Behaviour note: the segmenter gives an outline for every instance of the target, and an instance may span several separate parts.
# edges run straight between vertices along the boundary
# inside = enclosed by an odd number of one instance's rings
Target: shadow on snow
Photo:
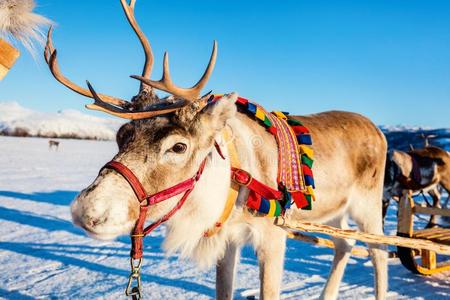
[[[79,192],[80,191],[64,191],[43,192],[29,193],[31,194],[10,191],[0,190],[0,196],[8,197],[18,199],[25,200],[29,200],[48,203],[56,205],[69,205]]]

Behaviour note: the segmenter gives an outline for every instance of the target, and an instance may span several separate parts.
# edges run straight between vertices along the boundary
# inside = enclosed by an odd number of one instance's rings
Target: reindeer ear
[[[202,126],[206,126],[215,130],[219,131],[224,128],[227,121],[235,116],[237,110],[235,102],[236,102],[238,97],[237,93],[232,93],[223,96],[219,99],[205,107],[199,114],[199,119],[202,124]]]
[[[133,139],[134,133],[134,125],[130,122],[131,123],[127,123],[121,126],[116,135],[116,141],[118,145],[119,149],[122,149],[129,141]]]

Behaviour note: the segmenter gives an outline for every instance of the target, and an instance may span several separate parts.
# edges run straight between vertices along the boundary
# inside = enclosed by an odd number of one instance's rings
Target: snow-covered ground
[[[24,107],[16,102],[0,102],[0,133],[7,135],[20,135],[24,133],[30,136],[59,137],[71,137],[87,139],[111,140],[115,138],[115,133],[123,122],[122,120],[101,118],[85,114],[77,110],[65,110],[55,113],[47,113],[35,111]]]
[[[99,169],[117,151],[114,142],[75,140],[63,140],[58,151],[50,150],[46,139],[28,138],[0,137],[0,299],[125,299],[124,290],[129,272],[129,241],[127,236],[111,242],[93,240],[72,225],[68,205],[78,192],[94,179]],[[148,299],[214,299],[214,270],[200,271],[187,261],[181,261],[175,256],[165,257],[160,247],[165,232],[162,227],[145,240],[145,256],[143,270],[144,296]],[[282,299],[316,299],[319,295],[327,276],[332,256],[332,250],[313,246],[290,240],[287,246]],[[441,273],[430,277],[423,277],[412,274],[396,260],[389,260],[389,299],[450,299],[450,274]],[[351,258],[340,291],[340,299],[373,299],[373,274],[369,259]],[[242,250],[241,262],[238,268],[235,299],[243,299],[254,294],[253,290],[259,286],[257,261],[253,251],[248,246]],[[388,233],[395,233],[395,207],[392,207],[387,220]]]

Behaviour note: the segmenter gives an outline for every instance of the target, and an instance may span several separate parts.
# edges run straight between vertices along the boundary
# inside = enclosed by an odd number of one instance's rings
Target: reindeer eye
[[[180,154],[185,152],[187,148],[187,145],[183,143],[176,143],[172,148],[171,150],[175,153],[179,153]]]

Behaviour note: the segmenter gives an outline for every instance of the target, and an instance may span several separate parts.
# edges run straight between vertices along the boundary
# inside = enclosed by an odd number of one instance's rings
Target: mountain
[[[65,110],[54,113],[49,113],[39,112],[23,107],[16,102],[0,102],[0,135],[25,136],[32,136],[54,138],[71,138],[84,139],[111,140],[115,138],[115,134],[119,127],[123,124],[123,120],[106,119],[85,114],[75,110]]]
[[[409,150],[411,146],[416,149],[425,147],[425,137],[428,137],[429,145],[440,147],[450,152],[450,128],[433,129],[424,127],[413,127],[400,125],[402,126],[379,126],[387,138],[389,149],[393,149],[405,151]]]

